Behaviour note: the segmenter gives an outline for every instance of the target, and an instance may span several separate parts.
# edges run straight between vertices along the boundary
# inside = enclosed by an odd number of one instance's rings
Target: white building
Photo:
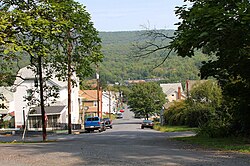
[[[102,110],[103,114],[109,114],[109,111],[111,114],[115,114],[116,112],[117,101],[116,100],[115,92],[109,91],[103,91],[102,94]]]
[[[179,99],[185,99],[185,97],[181,83],[170,83],[166,84],[160,84],[160,87],[161,85],[163,91],[167,96],[166,98],[168,101],[169,102],[175,101]]]
[[[38,125],[40,129],[40,127],[41,119],[41,111],[39,112],[37,103],[29,104],[25,97],[31,96],[31,89],[37,91],[32,95],[36,98],[40,100],[39,93],[39,87],[35,86],[36,75],[29,65],[29,67],[25,67],[19,70],[18,74],[14,83],[14,92],[13,97],[14,101],[15,119],[15,127],[20,128],[24,125],[24,121],[27,119],[27,115],[29,111],[31,122],[34,121],[34,123],[30,123],[28,127],[32,128]],[[68,93],[67,82],[60,81],[56,78],[52,78],[45,81],[46,87],[50,87],[54,86],[58,88],[59,97],[55,99],[54,104],[51,100],[55,98],[49,98],[45,101],[45,105],[54,107],[46,107],[45,110],[48,119],[48,123],[67,123],[68,121],[67,117],[68,113],[67,111],[68,99]],[[78,84],[79,82],[75,76],[76,83],[77,81],[77,86],[72,87],[71,100],[72,104],[71,113],[71,120],[72,124],[79,124],[79,111],[78,94],[79,88]],[[47,124],[47,128],[48,127],[53,124]],[[43,96],[47,96],[45,91]]]

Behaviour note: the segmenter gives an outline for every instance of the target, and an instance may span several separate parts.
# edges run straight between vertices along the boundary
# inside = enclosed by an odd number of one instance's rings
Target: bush
[[[229,113],[228,114],[225,110],[221,109],[222,110],[217,111],[213,114],[212,114],[210,118],[207,122],[202,124],[199,126],[198,135],[206,136],[214,138],[219,137],[224,137],[231,136],[232,134],[232,130],[231,119],[232,119]]]
[[[187,106],[186,105],[185,101],[181,101],[177,102],[174,102],[174,105],[170,106],[166,111],[165,109],[164,115],[165,123],[169,125],[185,125],[185,114]]]
[[[190,106],[189,104],[189,106],[186,113],[186,117],[185,124],[190,127],[198,127],[199,125],[207,123],[211,116],[214,112],[214,108],[206,104],[197,103]]]

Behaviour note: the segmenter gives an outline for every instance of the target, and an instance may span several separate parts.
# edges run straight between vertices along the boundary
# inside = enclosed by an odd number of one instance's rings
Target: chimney
[[[189,80],[186,80],[186,87],[187,97],[189,97]]]
[[[181,99],[181,87],[178,87],[178,90],[177,99]]]

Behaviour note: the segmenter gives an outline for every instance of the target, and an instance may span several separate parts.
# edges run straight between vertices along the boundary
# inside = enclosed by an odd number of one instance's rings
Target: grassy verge
[[[248,138],[242,137],[238,137],[220,138],[211,138],[199,136],[194,136],[190,137],[186,137],[174,138],[173,139],[190,143],[192,144],[199,145],[206,148],[212,148],[227,151],[233,151],[246,153],[250,153],[250,139]]]
[[[233,151],[238,152],[249,153],[250,155],[250,138],[240,137],[217,138],[211,138],[200,136],[193,136],[189,137],[182,137],[172,138],[172,139],[185,142],[196,145],[198,145],[205,148],[209,148],[221,150],[226,151]],[[197,128],[192,128],[185,126],[161,126],[157,124],[157,125],[154,126],[154,129],[164,132],[172,132],[187,131],[191,131],[196,132],[197,130]]]
[[[156,130],[164,132],[173,132],[188,131],[194,131],[194,132],[198,129],[196,128],[192,128],[185,126],[167,126],[155,125],[154,128]]]

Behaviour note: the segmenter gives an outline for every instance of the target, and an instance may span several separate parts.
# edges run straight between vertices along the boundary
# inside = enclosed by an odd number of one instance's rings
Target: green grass
[[[167,126],[155,125],[154,128],[156,130],[164,132],[174,132],[187,131],[191,131],[195,132],[197,129],[198,128],[193,128],[185,126]]]
[[[250,153],[250,138],[240,137],[217,138],[212,138],[200,136],[192,136],[190,137],[182,137],[172,138],[172,139],[189,143],[194,145],[198,145],[205,148],[209,148],[221,150],[226,151],[233,151],[237,152]],[[185,126],[161,126],[157,124],[157,125],[154,126],[154,129],[164,132],[174,132],[187,131],[191,131],[196,132],[197,130],[197,128],[192,128]]]
[[[193,144],[198,145],[205,148],[209,148],[221,150],[226,151],[233,151],[246,153],[250,153],[250,138],[241,137],[237,137],[219,138],[211,138],[199,136],[194,136],[190,137],[186,137],[172,138],[179,141],[182,141]]]

